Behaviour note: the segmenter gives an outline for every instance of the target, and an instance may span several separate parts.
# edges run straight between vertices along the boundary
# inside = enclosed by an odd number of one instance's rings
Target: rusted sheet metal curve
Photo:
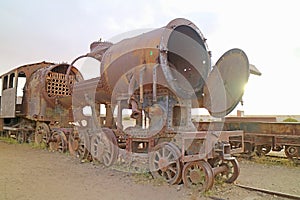
[[[249,62],[246,54],[240,49],[231,49],[224,54],[217,62],[215,67],[209,75],[204,88],[204,107],[207,108],[211,115],[215,117],[223,117],[230,113],[237,105],[241,101],[244,91],[244,87],[248,81],[250,73],[249,66]]]
[[[201,98],[201,93],[204,82],[210,70],[210,58],[205,41],[199,29],[191,22],[185,19],[177,19],[172,21],[166,26],[140,35],[135,37],[123,40],[111,46],[104,54],[101,63],[101,81],[105,81],[110,91],[112,91],[122,76],[135,68],[143,66],[149,67],[157,65],[162,68],[162,71],[169,85],[176,93],[182,97],[185,97],[191,93],[196,93]],[[149,73],[142,76],[146,77],[153,77],[153,72],[149,70]],[[185,81],[188,83],[181,84]],[[186,88],[182,86],[186,84]],[[193,91],[189,91],[191,87]]]
[[[52,65],[56,64],[54,63],[44,61],[42,62],[36,63],[24,65],[16,68],[2,75],[1,74],[1,78],[8,75],[16,72],[21,74],[22,75],[24,74],[28,79],[32,74],[33,73],[39,69]]]
[[[26,104],[25,112],[29,118],[43,120],[47,121],[48,119],[50,122],[53,117],[54,119],[55,112],[53,112],[48,108],[53,108],[58,106],[63,108],[70,108],[72,101],[71,94],[72,92],[69,86],[66,82],[67,81],[65,75],[67,70],[69,66],[68,64],[59,64],[55,65],[51,65],[47,67],[38,70],[32,74],[27,83],[25,87],[26,91],[25,94],[28,96],[24,97],[29,100]],[[71,77],[70,82],[74,83],[82,80],[83,78],[80,72],[73,66],[71,69]]]
[[[53,106],[56,102],[55,103],[55,99],[64,97],[69,96],[71,95],[71,91],[66,82],[66,76],[65,78],[66,71],[70,65],[66,64],[59,64],[55,65],[51,65],[45,68],[40,69],[35,72],[30,79],[28,83],[28,87],[31,91],[32,96],[35,96],[42,92],[43,97],[49,104]],[[73,78],[69,81],[73,83],[83,80],[83,78],[80,72],[75,67],[71,67],[71,74]]]

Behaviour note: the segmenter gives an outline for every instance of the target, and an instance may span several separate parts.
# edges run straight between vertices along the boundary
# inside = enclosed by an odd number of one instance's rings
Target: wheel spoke
[[[175,174],[177,173],[176,169],[172,168],[174,167],[169,167],[169,170]]]
[[[167,176],[167,180],[171,180],[173,178],[171,173],[168,169],[166,172]]]
[[[155,155],[157,159],[155,160],[160,160],[162,157],[161,153],[159,152],[161,151],[157,151],[156,153],[155,151]]]
[[[170,151],[166,159],[168,160],[172,160],[174,157],[174,156]]]
[[[177,161],[175,160],[171,161],[169,161],[168,164],[168,166],[173,165],[175,164],[176,166]]]

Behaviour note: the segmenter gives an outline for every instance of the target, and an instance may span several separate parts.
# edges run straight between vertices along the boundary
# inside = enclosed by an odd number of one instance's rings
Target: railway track
[[[289,194],[281,192],[269,190],[261,188],[260,188],[249,186],[238,184],[234,184],[238,187],[248,190],[260,192],[271,195],[275,196],[282,197],[290,199],[300,200],[300,196],[298,195]]]

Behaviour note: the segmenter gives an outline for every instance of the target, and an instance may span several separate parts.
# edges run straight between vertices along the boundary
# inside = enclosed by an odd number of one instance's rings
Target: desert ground
[[[233,184],[216,183],[211,191],[204,192],[200,192],[195,189],[190,189],[186,188],[182,185],[169,185],[160,180],[154,179],[147,173],[141,173],[139,174],[124,170],[119,170],[116,168],[107,168],[101,165],[88,162],[83,163],[78,159],[67,154],[63,154],[33,147],[28,144],[11,144],[0,140],[0,200],[7,200],[70,200],[120,200],[124,199],[137,200],[167,199],[178,200],[215,199],[246,200],[287,199],[276,195],[271,195],[259,192],[246,190],[238,187]],[[283,165],[259,163],[243,159],[239,159],[241,172],[239,177],[235,183],[239,184],[267,189],[300,196],[300,167]]]

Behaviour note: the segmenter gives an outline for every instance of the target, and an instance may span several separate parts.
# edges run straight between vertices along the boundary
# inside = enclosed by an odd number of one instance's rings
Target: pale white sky
[[[100,38],[107,40],[118,34],[136,29],[156,28],[164,26],[172,19],[182,17],[189,19],[199,27],[207,39],[208,46],[212,53],[214,63],[223,53],[232,48],[239,48],[244,50],[248,56],[250,63],[254,64],[263,73],[262,77],[252,76],[247,86],[244,97],[244,106],[238,106],[239,109],[243,109],[246,114],[300,114],[298,87],[300,83],[300,29],[298,25],[300,17],[298,2],[289,0],[284,1],[232,0],[212,0],[208,1],[198,0],[185,1],[177,0],[127,1],[115,0],[106,1],[90,0],[4,0],[0,1],[0,74],[12,68],[25,64],[43,61],[62,62],[70,62],[76,57],[89,51],[89,44]]]

